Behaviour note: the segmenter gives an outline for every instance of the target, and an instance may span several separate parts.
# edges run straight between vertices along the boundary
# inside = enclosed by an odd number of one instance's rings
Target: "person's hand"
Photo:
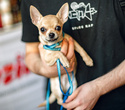
[[[100,91],[94,82],[95,81],[91,81],[91,82],[86,83],[82,85],[74,91],[72,95],[68,97],[68,98],[64,104],[62,104],[64,108],[66,108],[68,110],[92,110],[94,107],[100,96]]]
[[[62,43],[61,51],[67,58],[70,64],[70,68],[67,68],[67,70],[69,73],[73,71],[74,69],[75,67],[76,69],[76,59],[74,49],[74,42],[72,38],[70,37],[68,42],[65,38]]]
[[[70,68],[67,68],[67,71],[70,72],[74,70],[75,62],[76,62],[74,50],[74,43],[72,37],[71,39],[70,37],[68,42],[66,39],[63,40],[61,48],[61,52],[66,56],[69,61],[70,65]],[[49,78],[58,76],[57,69],[57,64],[56,63],[52,66],[48,66],[43,58],[43,55],[45,51],[45,49],[43,49],[43,45],[41,42],[39,45],[39,49],[41,58],[41,62],[43,66],[42,67],[42,73],[44,76]],[[63,67],[61,65],[61,74],[65,74],[66,73]]]

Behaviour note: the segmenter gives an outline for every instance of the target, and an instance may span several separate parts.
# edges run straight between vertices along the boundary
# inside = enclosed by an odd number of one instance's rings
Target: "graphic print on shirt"
[[[72,10],[70,11],[69,12],[69,19],[73,20],[71,19],[78,19],[76,20],[81,21],[83,19],[88,19],[90,21],[94,20],[93,19],[93,15],[97,13],[97,9],[96,11],[94,7],[93,6],[92,8],[90,3],[86,4],[85,4],[82,2],[78,4],[79,3],[73,2],[72,2],[70,6]],[[93,27],[93,24],[89,24],[84,26],[83,25],[71,28],[73,29],[71,30],[75,30],[80,29]]]

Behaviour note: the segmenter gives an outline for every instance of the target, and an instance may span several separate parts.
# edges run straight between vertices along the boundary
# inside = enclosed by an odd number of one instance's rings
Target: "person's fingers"
[[[71,109],[72,109],[78,106],[79,104],[79,100],[78,102],[77,97],[81,88],[82,87],[77,88],[72,94],[73,95],[71,95],[67,98],[66,102],[62,104],[64,108]]]
[[[62,104],[64,108],[71,109],[76,108],[74,107],[78,106],[77,100],[75,100],[71,101],[72,102]]]
[[[77,88],[72,94],[73,95],[71,95],[67,98],[66,103],[70,102],[71,101],[75,98],[76,98],[79,92],[79,89],[81,88]]]
[[[66,55],[68,60],[69,60],[73,57],[74,53],[74,42],[72,38],[70,36],[69,41],[69,46],[67,55]]]
[[[68,45],[69,45],[67,40],[64,38],[63,43],[62,41],[61,51],[66,57],[68,50]]]
[[[69,62],[70,64],[70,68],[67,68],[68,73],[69,72],[71,72],[75,69],[76,63],[76,61],[75,52],[72,58],[71,58]]]
[[[74,69],[75,65],[75,62],[73,62],[71,66],[70,64],[70,68],[67,68],[67,70],[70,74]]]
[[[75,60],[76,56],[75,58],[75,52],[70,60],[70,64],[73,64],[71,63],[75,62],[76,58]]]

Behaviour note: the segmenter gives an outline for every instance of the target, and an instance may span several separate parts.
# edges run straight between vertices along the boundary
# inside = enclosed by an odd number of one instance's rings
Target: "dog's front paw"
[[[65,60],[61,60],[62,65],[67,68],[71,67],[70,66],[69,62],[66,58]]]
[[[61,62],[64,67],[69,68],[70,66],[68,59],[61,53],[60,58],[59,58]]]
[[[86,65],[89,66],[93,66],[93,61],[88,55],[87,57],[82,60],[84,60]]]
[[[85,63],[86,63],[87,66],[93,66],[93,60],[90,58],[88,58]]]

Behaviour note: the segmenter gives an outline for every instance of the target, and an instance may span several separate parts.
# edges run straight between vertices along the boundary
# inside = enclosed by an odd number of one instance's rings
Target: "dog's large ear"
[[[37,26],[38,25],[41,18],[43,17],[40,13],[35,7],[31,5],[30,8],[30,16],[32,20],[32,23]]]
[[[68,19],[69,12],[69,8],[68,3],[65,3],[60,9],[56,15],[62,22],[64,24]]]

